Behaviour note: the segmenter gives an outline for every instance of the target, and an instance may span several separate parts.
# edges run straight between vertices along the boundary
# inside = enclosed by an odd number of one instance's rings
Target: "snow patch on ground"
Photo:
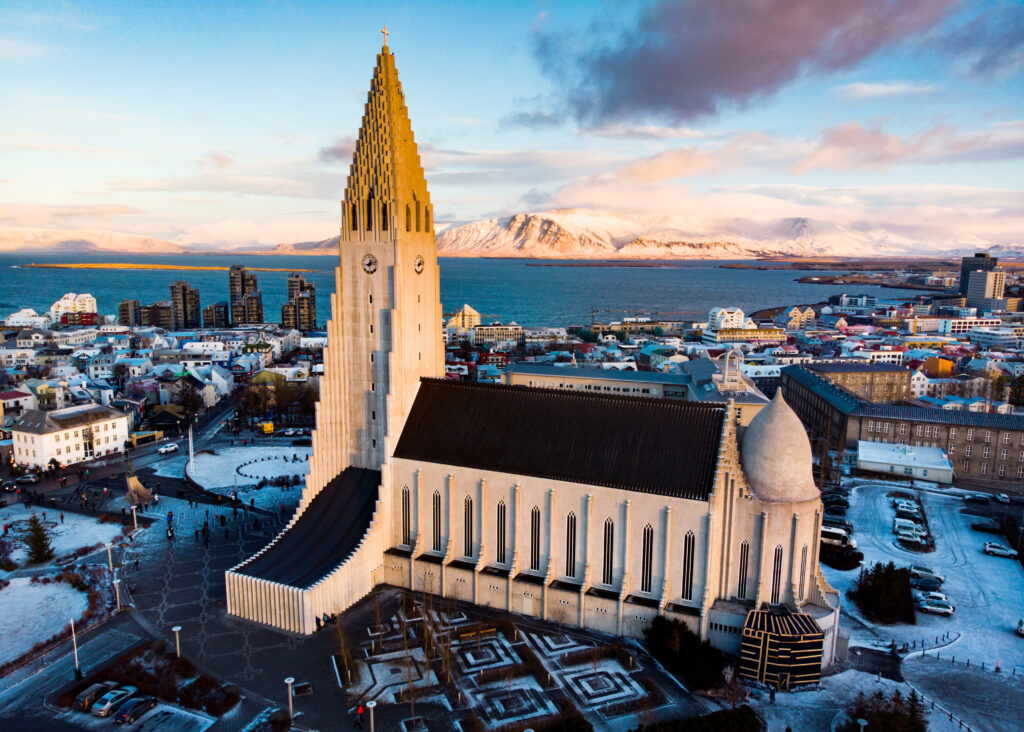
[[[275,447],[262,446],[258,447],[233,447],[218,449],[214,454],[204,453],[195,455],[192,466],[187,471],[190,478],[207,490],[224,493],[234,490],[236,486],[245,486],[254,484],[263,478],[272,479],[283,476],[305,476],[309,467],[310,447],[292,446]]]
[[[19,564],[26,562],[28,554],[23,539],[28,532],[29,520],[32,514],[37,515],[49,531],[55,559],[72,553],[81,548],[112,542],[120,536],[122,528],[120,524],[101,523],[94,518],[73,513],[64,513],[63,523],[60,518],[61,512],[58,507],[45,509],[37,506],[30,509],[19,503],[0,509],[0,524],[6,524],[10,527],[5,537],[12,545],[11,559]]]
[[[88,607],[88,600],[85,594],[74,589],[66,583],[34,584],[26,577],[17,577],[10,580],[10,585],[0,591],[0,617],[3,623],[3,640],[0,644],[0,664],[14,660],[27,652],[38,642],[47,640],[59,632],[73,618],[77,621]]]

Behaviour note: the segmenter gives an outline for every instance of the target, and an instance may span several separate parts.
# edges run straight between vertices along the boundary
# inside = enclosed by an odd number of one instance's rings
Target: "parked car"
[[[846,515],[847,509],[841,506],[835,505],[828,506],[825,506],[823,516],[826,518],[835,518],[844,519]]]
[[[849,521],[844,519],[829,517],[824,517],[822,521],[822,525],[842,529],[848,534],[854,533],[854,525]]]
[[[144,696],[133,699],[129,699],[121,708],[115,717],[115,723],[120,724],[133,724],[140,718],[156,706],[157,700],[151,696]]]
[[[7,479],[2,481],[1,485],[4,492],[14,492],[17,488],[17,484],[12,480]]]
[[[1024,637],[1024,617],[1018,621],[1018,623],[1016,631],[1019,636]]]
[[[911,579],[916,578],[920,579],[925,578],[933,578],[937,580],[941,583],[944,582],[944,577],[938,574],[930,568],[926,566],[917,564],[912,564],[909,568]]]
[[[922,578],[912,579],[910,583],[913,590],[932,591],[940,591],[943,583],[934,577],[920,577]]]
[[[80,693],[76,698],[73,705],[75,709],[83,711],[89,711],[97,700],[110,691],[118,687],[117,682],[110,681],[93,684]]]
[[[179,447],[176,443],[170,443],[163,446],[158,449],[158,454],[166,454],[178,451]]]
[[[943,602],[949,602],[948,597],[944,594],[940,592],[918,591],[914,591],[913,594],[916,602],[921,601],[927,601],[931,600]]]
[[[40,478],[38,474],[33,473],[29,473],[17,477],[16,480],[17,483],[26,484],[35,484],[40,482]]]
[[[831,496],[823,496],[822,500],[825,505],[830,507],[833,506],[840,506],[845,509],[849,509],[850,505],[848,499],[842,496],[829,495]]]
[[[996,542],[986,542],[983,547],[984,553],[994,556],[1013,558],[1017,558],[1017,552],[1003,545]]]
[[[921,517],[919,513],[910,511],[904,509],[900,509],[896,511],[896,518],[909,520],[917,522],[921,521]]]
[[[948,617],[953,615],[955,609],[950,603],[941,601],[931,600],[925,600],[917,603],[918,610],[925,612],[941,615]]]
[[[1008,495],[1004,493],[998,493],[994,495],[996,502],[1004,504],[1009,504],[1010,501]]]
[[[896,533],[897,540],[904,543],[915,546],[923,546],[927,544],[927,539],[924,535],[914,532],[904,530]]]
[[[968,503],[979,504],[985,505],[990,503],[989,497],[983,494],[969,494],[964,496],[964,502]]]
[[[132,686],[124,686],[109,691],[97,700],[93,706],[92,711],[93,715],[99,717],[106,717],[110,716],[127,700],[137,692],[137,688]]]
[[[999,522],[995,519],[980,519],[976,521],[973,521],[970,525],[973,530],[989,533],[1001,534],[1002,532]]]
[[[293,440],[291,444],[294,446],[311,446],[312,442],[311,438],[305,437],[306,438],[301,438]]]

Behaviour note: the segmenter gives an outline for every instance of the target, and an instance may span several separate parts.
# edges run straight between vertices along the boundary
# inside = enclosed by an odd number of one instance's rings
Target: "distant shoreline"
[[[160,264],[116,263],[30,263],[17,266],[24,268],[88,269],[144,270],[181,270],[204,271],[229,271],[231,267],[223,266],[203,266]],[[295,268],[245,267],[247,270],[269,272],[312,272],[315,270]]]

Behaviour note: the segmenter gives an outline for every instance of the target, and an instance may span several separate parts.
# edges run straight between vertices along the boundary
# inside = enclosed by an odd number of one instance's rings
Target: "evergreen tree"
[[[28,551],[29,561],[32,563],[38,563],[46,561],[53,557],[53,550],[48,530],[34,513],[29,520],[29,531],[24,540]]]

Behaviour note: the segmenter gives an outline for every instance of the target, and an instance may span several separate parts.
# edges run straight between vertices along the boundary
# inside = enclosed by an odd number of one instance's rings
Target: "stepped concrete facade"
[[[319,617],[341,613],[382,583],[637,638],[656,614],[675,618],[726,651],[739,654],[745,620],[753,610],[782,605],[812,621],[823,632],[822,665],[831,663],[838,635],[839,595],[824,581],[818,560],[822,505],[811,475],[811,451],[806,435],[781,394],[745,428],[739,425],[735,405],[452,382],[444,379],[442,320],[432,207],[392,55],[385,45],[378,58],[342,204],[340,253],[310,471],[299,507],[286,529],[261,552],[227,572],[228,613],[292,633],[313,633]]]

